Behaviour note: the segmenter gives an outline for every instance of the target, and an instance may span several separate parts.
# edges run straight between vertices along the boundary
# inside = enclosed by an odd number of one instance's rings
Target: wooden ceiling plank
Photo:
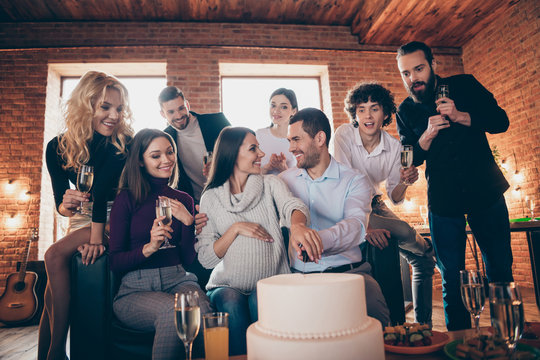
[[[368,43],[371,41],[381,41],[374,39],[382,37],[377,34],[387,34],[395,39],[395,35],[402,37],[404,32],[413,27],[411,24],[417,24],[421,18],[416,17],[417,12],[422,12],[425,7],[425,2],[408,2],[397,0],[391,0],[386,5],[382,12],[374,19],[369,29],[360,40],[361,43]],[[396,43],[393,40],[391,44]]]
[[[369,30],[372,26],[374,22],[383,13],[385,9],[392,0],[364,0],[360,5],[357,10],[356,17],[352,20],[351,27],[351,32],[363,38],[367,34]]]
[[[55,14],[49,8],[45,2],[41,1],[34,2],[30,0],[21,0],[17,1],[9,0],[0,0],[0,5],[10,17],[12,21],[43,21],[43,19],[50,21],[55,19]],[[51,2],[56,2],[56,0],[52,0]]]
[[[431,46],[446,47],[458,47],[463,45],[490,22],[497,18],[520,0],[344,0],[111,0],[105,5],[103,0],[0,0],[0,21],[9,22],[70,21],[174,21],[229,22],[326,25],[347,25],[351,27],[351,32],[357,35],[361,44],[379,46],[400,44],[405,41],[417,39],[429,42]]]

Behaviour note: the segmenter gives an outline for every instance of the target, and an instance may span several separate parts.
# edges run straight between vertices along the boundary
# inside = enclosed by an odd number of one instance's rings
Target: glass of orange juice
[[[229,313],[224,312],[207,313],[203,315],[203,319],[204,337],[206,360],[229,360],[229,336],[228,321]]]

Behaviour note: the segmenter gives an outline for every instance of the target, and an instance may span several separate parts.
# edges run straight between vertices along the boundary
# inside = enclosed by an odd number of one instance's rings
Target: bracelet
[[[63,201],[59,206],[59,212],[61,215],[65,215],[61,212],[62,208],[64,212],[69,212],[67,213],[69,214],[64,216],[70,217],[74,215],[75,213],[75,212],[66,208],[63,204]]]

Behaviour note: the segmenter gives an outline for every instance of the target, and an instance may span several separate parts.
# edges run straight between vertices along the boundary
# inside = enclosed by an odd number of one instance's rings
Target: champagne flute
[[[404,169],[408,169],[412,164],[413,160],[413,149],[412,145],[403,145],[401,153],[401,164]],[[404,184],[407,185],[412,185],[412,184],[405,180]]]
[[[83,193],[88,193],[91,189],[93,182],[94,174],[94,170],[93,166],[86,165],[82,165],[79,169],[77,176],[77,190]],[[84,208],[84,202],[81,202],[80,208],[77,210],[81,214],[88,215],[90,214],[89,210]]]
[[[184,344],[186,355],[186,360],[192,360],[192,344],[198,333],[200,328],[200,311],[198,293],[194,291],[190,291],[186,293],[175,293],[175,323],[177,334]]]
[[[441,85],[440,85],[437,87],[436,98],[438,100],[442,98],[449,98],[449,86],[445,84]]]
[[[443,84],[444,85],[439,85],[437,86],[436,99],[437,100],[444,98],[449,98],[449,85]],[[447,120],[449,120],[449,118],[445,115],[442,116]],[[442,103],[446,103],[446,101],[442,101]]]
[[[156,199],[156,217],[166,216],[161,222],[162,224],[167,225],[171,224],[172,220],[172,212],[170,203],[170,199],[165,197]],[[165,240],[160,247],[159,250],[163,249],[174,248],[177,246],[172,245],[167,237],[165,237]]]
[[[479,322],[481,313],[484,309],[485,295],[483,284],[483,277],[481,272],[477,270],[461,270],[460,274],[461,292],[462,300],[466,308],[474,318],[474,322],[477,336],[480,336],[480,331]]]
[[[531,214],[530,219],[531,217],[531,221],[536,221],[536,219],[534,217],[534,208],[535,204],[533,199],[531,197],[527,196],[526,195],[525,200],[526,206],[530,212]]]
[[[495,336],[505,341],[511,356],[514,352],[518,341],[522,335],[524,324],[524,316],[522,299],[519,287],[515,282],[509,282],[505,283],[489,283],[489,295],[491,318],[491,323],[495,332]]]
[[[420,208],[420,214],[423,220],[424,224],[424,226],[428,226],[427,222],[428,218],[428,209],[426,205],[421,205]]]

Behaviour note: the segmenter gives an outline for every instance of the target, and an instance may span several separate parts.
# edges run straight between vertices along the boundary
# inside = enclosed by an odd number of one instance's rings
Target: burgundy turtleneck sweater
[[[148,269],[172,266],[180,264],[188,265],[195,259],[194,243],[195,239],[193,226],[186,226],[173,216],[173,221],[171,226],[173,230],[171,243],[178,247],[174,248],[159,250],[146,259],[142,252],[143,246],[150,242],[150,233],[155,217],[155,200],[160,196],[164,196],[178,200],[183,203],[190,213],[194,214],[194,203],[192,198],[186,193],[171,188],[167,185],[168,179],[150,177],[151,191],[143,203],[137,205],[128,190],[123,190],[119,193],[114,202],[110,217],[110,234],[109,247],[111,266],[112,271],[123,273],[139,269]]]

